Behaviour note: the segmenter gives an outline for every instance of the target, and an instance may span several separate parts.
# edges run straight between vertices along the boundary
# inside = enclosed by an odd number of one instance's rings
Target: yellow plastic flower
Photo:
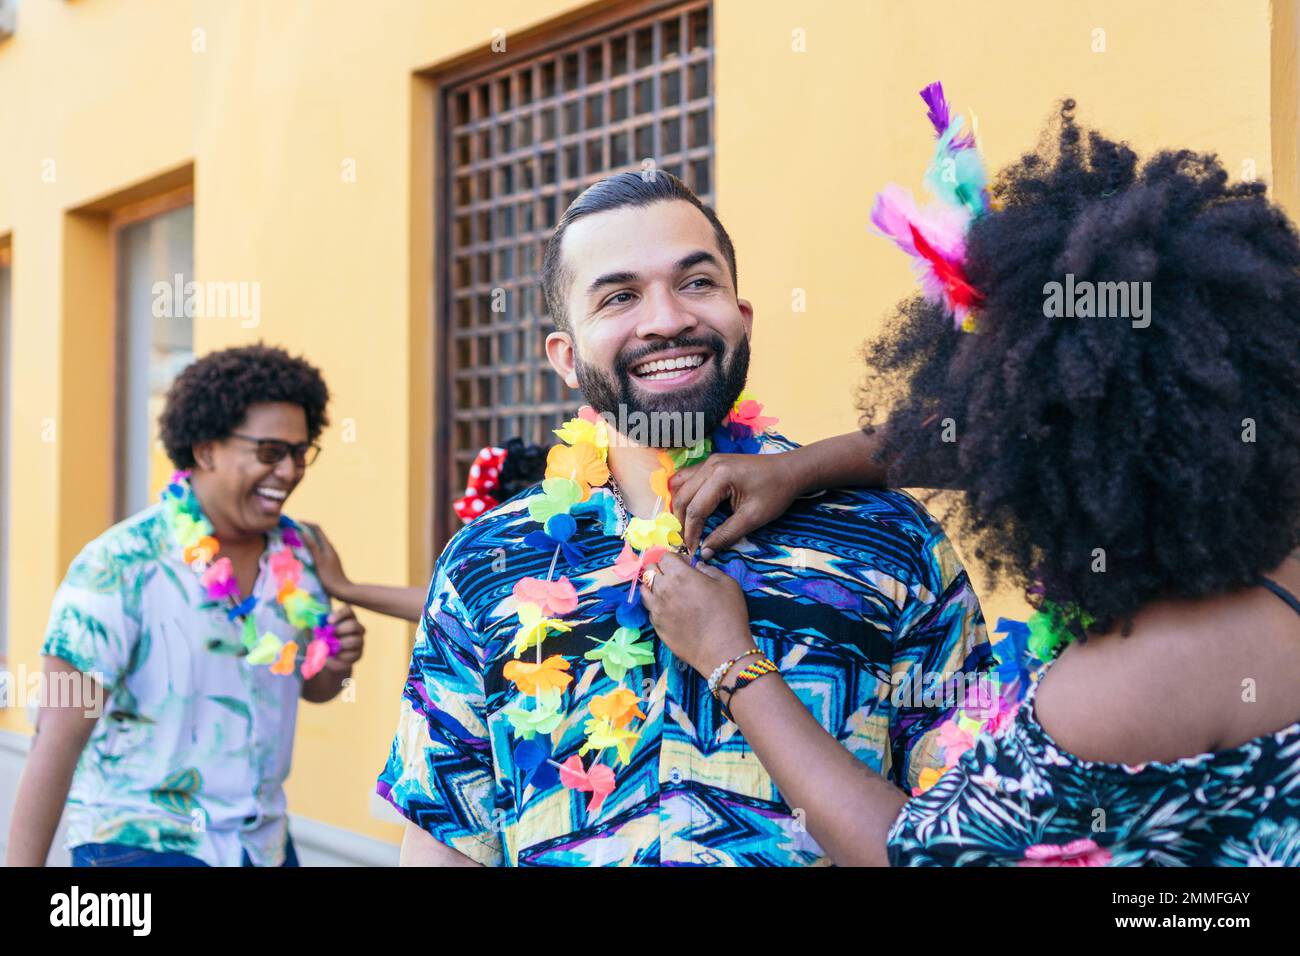
[[[209,522],[202,518],[196,520],[189,515],[182,513],[173,518],[173,531],[179,543],[186,549],[196,546],[203,538],[211,535],[213,530]]]
[[[609,442],[607,421],[599,418],[594,421],[574,417],[553,432],[568,445],[588,444],[596,449],[602,463],[607,461]]]
[[[982,730],[984,725],[984,721],[962,713],[957,715],[955,723],[958,728],[966,732],[972,736],[977,736]]]
[[[542,608],[535,603],[524,603],[519,606],[518,615],[521,625],[514,636],[513,645],[514,656],[517,658],[527,649],[541,644],[551,631],[560,632],[568,632],[573,628],[560,619],[546,617]]]
[[[620,763],[627,764],[640,733],[626,729],[615,727],[608,718],[596,718],[586,722],[584,729],[588,738],[579,751],[579,755],[585,755],[590,749],[602,750],[609,747],[616,747]]]
[[[286,617],[295,628],[303,629],[316,626],[322,613],[328,613],[328,607],[324,605],[310,593],[295,586],[294,590],[279,599]]]
[[[643,551],[652,547],[676,547],[682,545],[681,524],[671,512],[660,512],[653,521],[634,517],[629,521],[625,539],[636,551]]]
[[[589,497],[590,487],[604,485],[609,479],[609,471],[607,465],[594,445],[584,444],[569,446],[560,444],[552,447],[547,457],[546,478],[565,478],[577,482],[581,490],[580,501],[585,501]]]
[[[254,665],[261,665],[270,664],[279,658],[284,644],[279,638],[269,632],[263,634],[256,645],[247,656],[248,663]]]

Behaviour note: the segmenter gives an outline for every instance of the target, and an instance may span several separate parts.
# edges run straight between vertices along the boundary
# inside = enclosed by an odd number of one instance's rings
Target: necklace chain
[[[618,534],[622,535],[626,527],[628,515],[627,508],[617,482],[611,474],[608,481],[608,486],[612,493],[616,503],[618,522]]]

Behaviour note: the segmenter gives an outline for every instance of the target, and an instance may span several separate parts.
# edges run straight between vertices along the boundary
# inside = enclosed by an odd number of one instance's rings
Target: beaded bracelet
[[[708,680],[708,688],[711,694],[717,699],[720,683],[735,663],[751,655],[758,655],[762,653],[757,647],[722,663],[713,671]]]
[[[725,704],[719,696],[720,711],[726,720],[734,722],[730,709],[730,705],[737,691],[765,674],[773,673],[778,671],[777,665],[764,655],[758,660],[744,668],[737,676],[734,684],[719,690],[728,692]]]

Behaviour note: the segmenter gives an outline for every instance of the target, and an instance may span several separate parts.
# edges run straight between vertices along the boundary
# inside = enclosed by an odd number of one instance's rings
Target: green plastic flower
[[[694,446],[677,450],[671,456],[674,467],[679,470],[688,467],[705,459],[712,453],[712,443],[710,439],[704,438]]]
[[[291,593],[286,595],[282,603],[285,615],[288,620],[295,628],[303,629],[315,626],[321,614],[327,612],[328,608],[308,592],[301,589],[296,589]]]
[[[196,519],[182,512],[178,512],[173,519],[173,529],[176,539],[183,548],[188,548],[195,544],[202,538],[212,533],[212,527],[206,519],[202,518]]]
[[[621,681],[630,668],[653,663],[655,659],[654,651],[651,642],[640,640],[640,628],[619,627],[609,639],[584,655],[586,659],[600,661],[607,676],[616,681]]]
[[[543,493],[529,500],[528,511],[531,518],[544,525],[553,516],[559,514],[568,514],[571,508],[582,499],[582,488],[577,482],[568,478],[556,477],[545,479],[542,483]]]
[[[536,698],[522,697],[503,711],[513,727],[517,735],[525,739],[531,739],[537,734],[549,734],[556,729],[563,717],[560,711],[561,693],[558,689],[543,690]],[[531,706],[525,706],[531,702]]]

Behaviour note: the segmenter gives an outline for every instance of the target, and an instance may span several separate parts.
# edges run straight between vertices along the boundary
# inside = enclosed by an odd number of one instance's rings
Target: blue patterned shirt
[[[513,756],[515,736],[504,712],[520,695],[502,673],[518,623],[512,586],[525,575],[546,578],[552,554],[525,548],[520,540],[537,526],[526,510],[536,487],[475,520],[453,538],[437,563],[400,707],[399,726],[377,788],[405,817],[445,844],[486,865],[810,865],[830,862],[781,795],[735,725],[723,718],[704,680],[655,639],[656,661],[628,674],[647,715],[628,764],[616,766],[617,785],[595,814],[587,814],[588,796],[555,783],[539,788],[527,783]],[[983,674],[993,664],[977,597],[944,532],[920,504],[902,491],[830,490],[798,499],[786,514],[712,559],[740,583],[746,595],[753,637],[822,726],[868,767],[910,790],[923,768],[944,766],[934,731],[952,711],[944,695],[896,694],[927,677]],[[550,735],[555,760],[561,763],[580,749],[589,700],[617,686],[585,654],[618,627],[597,591],[618,582],[611,567],[622,546],[620,531],[587,516],[572,541],[584,552],[580,563],[562,567],[580,596],[577,610],[563,618],[574,630],[546,638],[546,652],[572,661],[574,682],[565,691],[565,719]],[[767,434],[761,452],[785,451],[794,444]],[[711,529],[726,516],[722,510],[707,523]]]

